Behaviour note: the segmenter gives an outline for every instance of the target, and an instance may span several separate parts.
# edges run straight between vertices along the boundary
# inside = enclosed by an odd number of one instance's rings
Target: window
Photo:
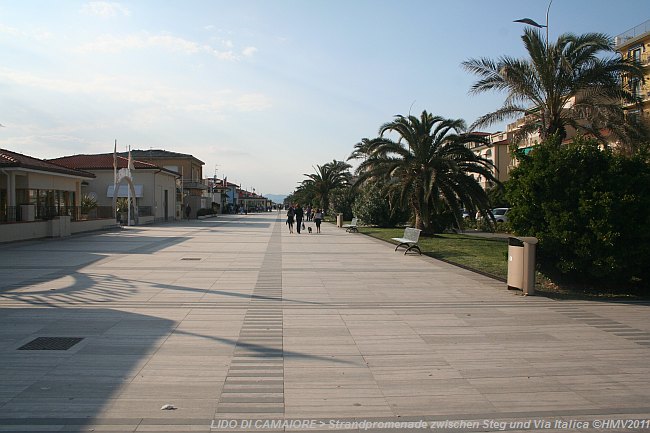
[[[631,110],[627,111],[626,116],[629,122],[635,124],[633,123],[637,123],[640,121],[640,117],[641,115],[640,110]]]
[[[634,47],[628,51],[628,59],[632,60],[636,62],[640,62],[641,58],[641,47]]]
[[[637,98],[641,96],[641,83],[639,79],[638,78],[634,78],[629,80],[630,91],[635,98]]]

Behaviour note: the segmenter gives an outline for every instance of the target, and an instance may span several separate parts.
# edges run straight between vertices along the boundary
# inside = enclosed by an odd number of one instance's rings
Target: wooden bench
[[[407,227],[405,229],[403,237],[399,238],[391,238],[399,243],[395,249],[396,252],[402,246],[406,247],[404,254],[406,254],[410,251],[416,249],[421,256],[421,250],[419,246],[418,247],[418,242],[421,230]]]
[[[351,222],[350,224],[346,224],[342,226],[342,227],[346,229],[346,232],[358,232],[357,223],[357,219],[358,218],[354,217]]]

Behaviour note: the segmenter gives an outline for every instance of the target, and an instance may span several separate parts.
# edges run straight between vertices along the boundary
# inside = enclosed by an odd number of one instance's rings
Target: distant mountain
[[[287,195],[273,194],[264,194],[265,197],[271,200],[275,203],[283,203],[284,199],[288,196]]]

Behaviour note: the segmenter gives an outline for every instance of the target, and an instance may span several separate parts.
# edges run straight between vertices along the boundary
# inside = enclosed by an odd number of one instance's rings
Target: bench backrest
[[[352,226],[357,226],[357,217],[353,217],[350,224]]]
[[[419,229],[412,228],[406,227],[404,233],[404,238],[416,243],[418,242],[421,230]]]

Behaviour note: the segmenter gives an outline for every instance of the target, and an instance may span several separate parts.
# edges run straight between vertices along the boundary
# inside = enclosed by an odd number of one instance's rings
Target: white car
[[[495,208],[491,211],[494,218],[497,223],[502,222],[508,222],[508,217],[507,215],[510,210],[510,208]]]

